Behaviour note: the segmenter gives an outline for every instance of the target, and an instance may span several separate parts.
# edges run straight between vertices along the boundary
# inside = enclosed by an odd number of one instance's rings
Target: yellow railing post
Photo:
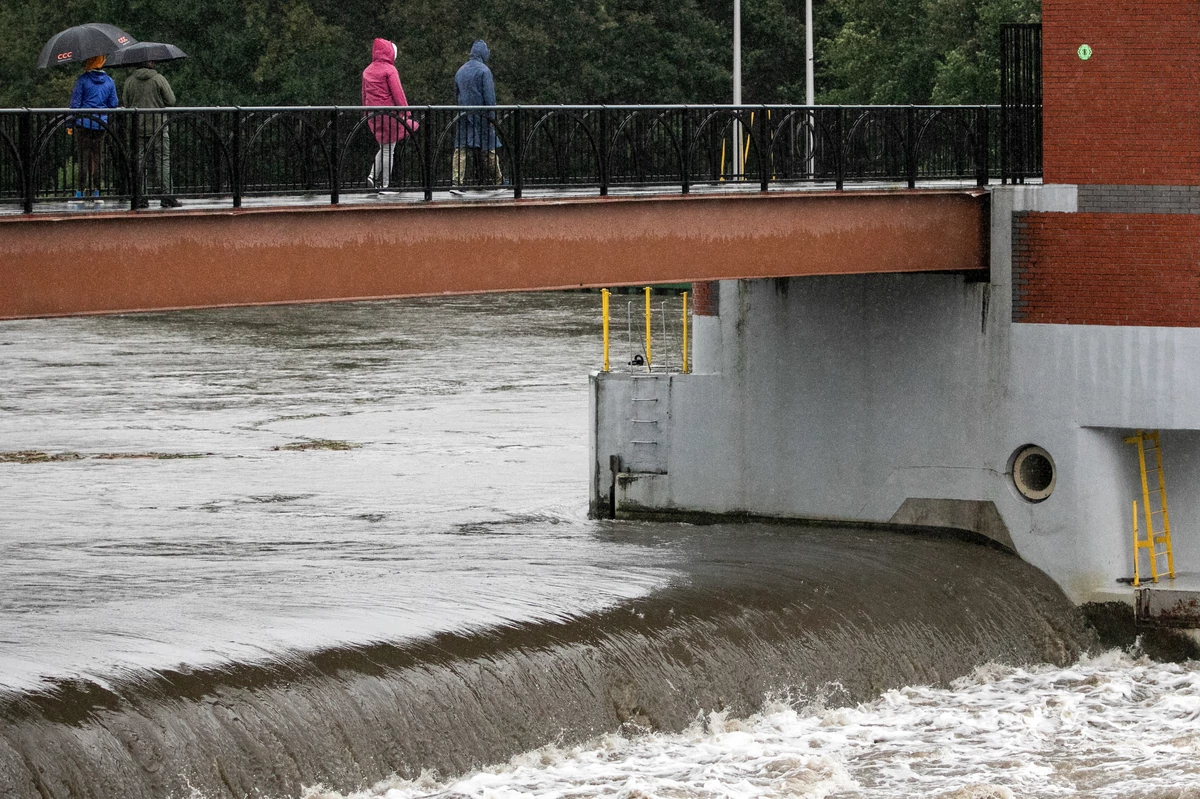
[[[1138,526],[1138,513],[1137,500],[1132,502],[1133,553],[1134,565],[1134,571],[1132,585],[1136,587],[1140,585],[1140,544]]]
[[[603,342],[603,372],[610,372],[610,291],[607,289],[602,289]]]
[[[651,309],[651,287],[644,287],[645,301],[645,342],[646,364],[647,370],[651,369],[652,362]]]
[[[743,180],[745,173],[745,164],[748,159],[750,153],[751,139],[751,134],[748,132],[745,137],[744,153],[742,161],[742,166]],[[754,112],[751,112],[750,117],[750,126],[752,131],[754,123]]]
[[[689,372],[688,359],[688,292],[682,292],[682,371],[685,375]]]

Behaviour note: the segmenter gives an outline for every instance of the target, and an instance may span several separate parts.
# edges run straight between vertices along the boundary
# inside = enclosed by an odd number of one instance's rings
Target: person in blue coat
[[[486,174],[494,184],[502,184],[503,178],[496,152],[498,144],[494,123],[495,112],[464,114],[458,121],[452,167],[452,178],[455,186],[461,186],[468,172],[477,175]],[[488,65],[490,51],[484,40],[477,40],[472,46],[469,60],[460,67],[455,76],[455,99],[458,106],[495,106],[496,100],[493,75]]]
[[[108,121],[108,114],[88,114],[74,119],[72,133],[76,141],[82,186],[76,190],[75,196],[99,203],[99,177],[104,135]],[[115,108],[119,105],[115,83],[102,69],[106,56],[96,56],[85,61],[84,71],[75,82],[70,102],[70,108],[85,109]]]

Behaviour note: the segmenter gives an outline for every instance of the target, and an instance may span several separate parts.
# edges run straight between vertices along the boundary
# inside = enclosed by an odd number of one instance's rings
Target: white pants
[[[381,143],[377,154],[375,158],[372,170],[368,179],[378,187],[385,188],[389,186],[392,167],[392,161],[396,142],[385,144]]]

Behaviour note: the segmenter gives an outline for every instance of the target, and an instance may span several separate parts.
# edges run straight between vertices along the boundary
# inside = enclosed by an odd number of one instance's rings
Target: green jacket
[[[126,107],[137,108],[161,108],[176,105],[176,98],[166,78],[152,68],[142,67],[135,70],[125,81],[122,96],[123,103]]]

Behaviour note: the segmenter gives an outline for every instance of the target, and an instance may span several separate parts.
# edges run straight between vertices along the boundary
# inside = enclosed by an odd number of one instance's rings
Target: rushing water
[[[1003,553],[962,542],[854,530],[633,524],[586,519],[587,373],[599,359],[598,301],[592,294],[551,294],[19,322],[0,330],[0,535],[0,795],[42,799],[279,796],[447,796],[1008,796],[1066,795],[1179,796],[1196,746],[1193,671],[1109,655],[1071,667],[1086,641],[1072,612],[1045,577]],[[431,770],[464,777],[440,783]]]
[[[616,797],[627,799],[793,798],[798,799],[904,799],[921,796],[949,799],[998,799],[1067,797],[1187,799],[1200,795],[1200,665],[1155,664],[1113,652],[1065,668],[984,666],[945,689],[917,686],[890,691],[876,700],[849,708],[797,707],[776,699],[752,717],[740,721],[717,712],[699,720],[682,734],[629,736],[608,734],[576,747],[549,746],[445,784],[427,774],[415,781],[391,780],[353,795],[354,799],[418,799],[422,797],[486,797],[490,799]],[[339,799],[344,795],[316,787],[304,793],[305,799]]]

